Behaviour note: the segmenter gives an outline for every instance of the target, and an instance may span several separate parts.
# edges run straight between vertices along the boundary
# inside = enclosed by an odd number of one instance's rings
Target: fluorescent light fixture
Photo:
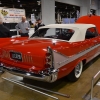
[[[34,9],[31,10],[34,11]]]
[[[1,2],[0,0],[0,4],[3,4]]]
[[[20,0],[16,1],[19,2],[20,2]]]
[[[20,4],[20,7],[22,7],[22,4]]]
[[[64,8],[67,9],[67,6]]]
[[[37,1],[38,5],[42,4],[41,3],[41,1]]]

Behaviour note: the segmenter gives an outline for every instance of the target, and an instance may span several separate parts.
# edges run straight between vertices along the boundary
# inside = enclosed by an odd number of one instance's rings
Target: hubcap
[[[82,72],[82,68],[83,66],[81,61],[75,68],[75,77],[78,78],[79,78]]]

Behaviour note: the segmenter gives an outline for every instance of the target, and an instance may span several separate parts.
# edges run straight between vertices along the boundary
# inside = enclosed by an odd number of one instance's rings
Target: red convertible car
[[[53,24],[44,26],[40,28],[28,39],[20,41],[16,41],[6,46],[2,47],[0,51],[1,59],[1,69],[5,71],[9,72],[13,74],[37,80],[49,82],[53,82],[65,76],[68,76],[69,80],[74,81],[78,80],[81,75],[83,67],[85,64],[95,57],[100,54],[100,36],[97,31],[96,26],[92,24],[80,24],[76,23],[78,24]]]

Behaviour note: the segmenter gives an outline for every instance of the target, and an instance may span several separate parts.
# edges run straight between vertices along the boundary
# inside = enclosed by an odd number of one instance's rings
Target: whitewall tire
[[[73,81],[77,81],[80,77],[82,73],[83,67],[83,62],[82,61],[78,63],[70,74],[67,76],[69,80],[75,82]]]

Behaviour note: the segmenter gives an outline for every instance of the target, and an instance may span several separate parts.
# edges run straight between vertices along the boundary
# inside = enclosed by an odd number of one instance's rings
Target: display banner
[[[36,21],[34,14],[31,14],[31,22],[33,23],[37,22]]]
[[[3,22],[6,23],[17,23],[21,21],[22,16],[25,16],[25,11],[26,10],[22,9],[8,8],[0,8],[0,17],[4,18],[3,19]]]

